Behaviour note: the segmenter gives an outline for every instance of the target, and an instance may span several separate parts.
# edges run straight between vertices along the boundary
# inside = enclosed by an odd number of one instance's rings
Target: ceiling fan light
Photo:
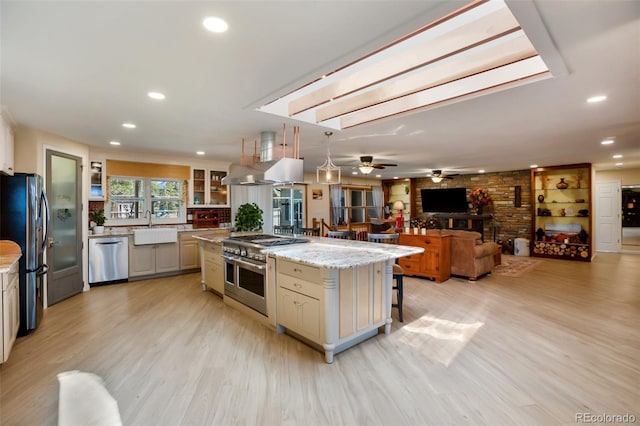
[[[372,166],[368,165],[363,165],[358,167],[360,171],[362,174],[367,175],[371,173],[374,169]]]
[[[431,179],[434,183],[440,183],[443,179],[442,177],[438,176],[432,176]]]

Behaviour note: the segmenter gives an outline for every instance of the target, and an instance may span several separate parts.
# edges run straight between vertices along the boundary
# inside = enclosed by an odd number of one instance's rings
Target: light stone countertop
[[[402,257],[421,253],[425,250],[419,247],[374,243],[360,241],[344,240],[321,237],[303,237],[311,241],[308,243],[274,246],[263,249],[262,252],[277,258],[289,260],[304,264],[321,267],[343,269]]]
[[[364,265],[393,259],[424,252],[424,248],[389,244],[372,243],[363,241],[345,240],[321,237],[313,237],[306,236],[297,238],[308,239],[309,243],[304,243],[266,247],[261,252],[278,258],[290,260],[309,265],[330,268],[348,268],[358,265]],[[216,234],[193,235],[198,240],[215,244],[220,244],[229,236]]]
[[[92,238],[118,237],[121,236],[133,236],[135,229],[148,229],[144,226],[139,227],[134,227],[126,228],[128,227],[113,228],[100,234],[91,234],[87,237]],[[229,232],[229,228],[180,228],[184,225],[178,225],[177,230],[178,234],[189,232],[207,232],[214,233],[219,232],[225,234]],[[154,226],[150,229],[163,228],[171,228],[177,226],[166,225],[168,226],[159,225]]]
[[[201,241],[219,245],[221,245],[223,240],[229,237],[228,233],[217,232],[219,233],[214,233],[196,234],[192,235],[194,239],[200,240]]]

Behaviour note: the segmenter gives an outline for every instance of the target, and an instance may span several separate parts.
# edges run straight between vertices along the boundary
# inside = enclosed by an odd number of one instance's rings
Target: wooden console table
[[[451,268],[451,239],[449,235],[429,235],[399,234],[399,244],[402,245],[421,247],[425,249],[424,253],[399,258],[399,264],[402,268],[405,275],[412,276],[417,276],[432,279],[439,283],[450,278]]]

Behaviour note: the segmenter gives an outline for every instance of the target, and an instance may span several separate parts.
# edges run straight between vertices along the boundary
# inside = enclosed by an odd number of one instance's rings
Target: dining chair
[[[293,235],[294,231],[294,230],[293,226],[289,225],[274,225],[273,229],[273,233],[276,234]]]
[[[351,230],[347,230],[343,231],[328,231],[328,235],[326,235],[330,238],[344,239],[351,240],[356,240],[356,232]]]
[[[320,227],[314,228],[299,227],[294,229],[294,233],[297,235],[314,236],[320,236]]]
[[[392,270],[392,277],[396,284],[391,289],[397,291],[397,303],[391,306],[398,308],[399,321],[403,323],[403,312],[402,308],[403,300],[403,280],[404,272],[400,265],[394,262]],[[399,234],[395,233],[377,233],[379,234],[370,233],[368,236],[368,241],[376,243],[397,244],[399,243]]]

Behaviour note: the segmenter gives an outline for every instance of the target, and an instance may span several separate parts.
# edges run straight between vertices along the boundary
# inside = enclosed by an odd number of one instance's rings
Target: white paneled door
[[[597,182],[596,187],[596,221],[595,225],[596,235],[596,251],[613,252],[619,252],[621,249],[621,218],[620,214],[621,206],[621,195],[620,191],[621,185],[620,181],[611,181],[609,182]]]

